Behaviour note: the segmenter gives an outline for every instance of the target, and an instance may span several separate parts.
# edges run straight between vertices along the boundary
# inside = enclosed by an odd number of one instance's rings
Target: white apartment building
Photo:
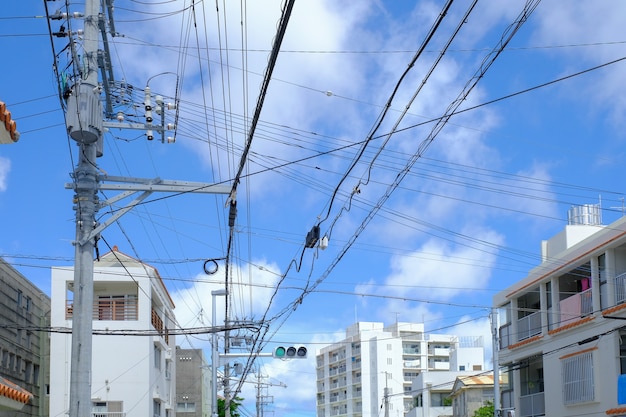
[[[508,373],[509,384],[503,386],[501,403],[505,416],[527,417],[542,416],[626,416],[626,394],[625,390],[626,356],[626,216],[606,226],[601,225],[598,206],[584,206],[571,209],[569,223],[562,232],[542,243],[542,263],[530,271],[527,277],[495,295],[494,306],[500,308],[500,343],[498,356],[502,371]],[[581,212],[588,213],[582,222],[574,215]]]
[[[175,387],[175,338],[168,331],[174,328],[174,305],[156,269],[120,252],[115,248],[94,263],[94,289],[93,330],[105,333],[93,336],[93,352],[91,381],[92,417],[175,417],[176,396]],[[62,416],[67,414],[69,407],[69,398],[71,350],[71,334],[61,333],[51,333],[50,416]],[[72,328],[73,287],[74,272],[72,267],[54,267],[52,271],[51,300],[51,328]],[[130,335],[106,333],[125,330],[135,334]]]
[[[386,327],[380,322],[358,322],[347,328],[345,339],[321,349],[317,357],[317,417],[352,416],[378,416],[381,412],[381,407],[386,407],[390,415],[403,416],[410,410],[414,409],[415,403],[412,382],[420,373],[434,370],[447,371],[451,369],[482,367],[483,360],[482,349],[471,351],[480,356],[464,355],[455,356],[452,352],[459,349],[459,340],[456,336],[425,334],[423,323],[398,322]],[[458,358],[461,362],[451,361],[451,357]]]

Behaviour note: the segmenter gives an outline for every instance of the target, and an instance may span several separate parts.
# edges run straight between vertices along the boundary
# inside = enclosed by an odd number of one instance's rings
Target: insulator
[[[166,126],[167,130],[174,130],[176,129],[176,125],[172,123],[168,123]]]

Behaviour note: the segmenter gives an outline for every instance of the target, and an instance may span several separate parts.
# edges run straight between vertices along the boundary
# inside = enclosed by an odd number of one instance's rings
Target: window
[[[156,345],[154,347],[154,367],[159,370],[161,369],[161,352],[160,348]]]
[[[159,401],[155,400],[153,402],[153,417],[161,417],[161,404]]]
[[[195,412],[195,403],[193,402],[178,402],[176,411],[177,413],[182,412]]]
[[[626,374],[626,328],[622,328],[619,332],[619,349],[620,369],[620,374]]]
[[[594,397],[593,357],[592,351],[587,351],[576,355],[563,357],[561,361],[563,388],[563,400],[565,405],[592,401]]]
[[[429,404],[433,407],[437,407],[450,406],[452,405],[452,400],[450,397],[450,392],[431,392],[431,404]]]
[[[123,401],[93,401],[92,404],[92,417],[120,417],[124,415],[123,408]]]
[[[33,366],[32,362],[28,361],[25,361],[24,374],[24,380],[27,384],[31,384],[32,382],[31,377],[32,379]]]

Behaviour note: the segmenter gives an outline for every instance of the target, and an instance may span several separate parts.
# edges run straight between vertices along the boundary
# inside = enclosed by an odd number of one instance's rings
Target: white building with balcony
[[[570,222],[561,233],[542,243],[542,263],[529,272],[528,276],[495,296],[494,305],[500,309],[500,344],[498,354],[502,372],[508,372],[508,383],[502,387],[501,405],[504,410],[517,417],[603,415],[626,415],[624,380],[626,374],[626,216],[608,226],[602,226],[597,215],[580,222],[570,213]],[[598,206],[591,206],[589,211],[599,210]]]
[[[471,349],[472,354],[454,355],[460,345],[458,337],[450,335],[425,334],[423,323],[398,323],[385,327],[381,322],[358,322],[347,328],[345,339],[321,349],[317,357],[317,417],[325,417],[349,415],[353,417],[379,415],[381,406],[385,406],[391,415],[404,415],[415,408],[416,402],[412,382],[423,372],[482,368],[483,360],[482,345],[478,350]]]
[[[406,417],[440,417],[453,415],[453,394],[455,381],[462,377],[472,377],[484,370],[484,342],[482,336],[457,338],[454,348],[450,349],[450,369],[430,369],[422,371],[412,382],[410,394],[413,398],[413,408],[406,413]]]
[[[93,328],[98,334],[93,335],[93,349],[91,383],[92,417],[175,417],[176,396],[175,387],[175,337],[168,332],[174,328],[173,302],[156,269],[120,252],[115,248],[94,263],[94,287]],[[71,334],[52,332],[51,336],[50,395],[50,416],[62,416],[67,414],[69,407],[70,368],[71,356]],[[52,271],[51,300],[51,328],[72,328],[74,271],[72,267],[54,267]]]

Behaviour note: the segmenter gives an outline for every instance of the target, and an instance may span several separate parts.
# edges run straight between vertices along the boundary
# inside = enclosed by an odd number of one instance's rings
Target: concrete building
[[[49,364],[49,334],[47,330],[50,316],[50,298],[25,277],[3,260],[0,259],[0,328],[0,415],[4,417],[29,416],[48,416]]]
[[[450,370],[424,370],[411,382],[411,393],[413,397],[413,408],[407,413],[405,417],[440,417],[453,415],[453,400],[452,396],[455,381],[460,377],[470,377],[483,370],[484,352],[483,337],[464,337],[458,339],[457,347],[450,350]]]
[[[176,413],[178,417],[211,417],[211,372],[202,349],[183,349],[176,346]]]
[[[156,269],[124,254],[115,248],[94,263],[93,352],[91,385],[92,417],[174,417],[176,401],[175,381],[176,369],[174,336],[169,333],[174,327],[174,305]],[[68,412],[70,376],[71,334],[53,333],[51,337],[51,385],[50,416],[62,416]],[[52,272],[52,303],[51,324],[53,328],[71,328],[72,321],[74,285],[74,272],[72,267],[53,267]]]
[[[411,382],[423,372],[436,370],[447,371],[451,369],[451,352],[460,348],[457,336],[425,334],[423,324],[398,322],[387,327],[377,322],[358,322],[346,329],[346,339],[323,348],[317,356],[317,417],[325,417],[346,415],[355,416],[363,416],[378,415],[382,406],[393,415],[404,415],[414,408],[415,402]],[[483,358],[481,349],[480,358],[475,361],[463,355],[457,356],[462,364],[452,362],[452,367],[482,367]]]
[[[477,375],[475,376],[465,376],[456,378],[452,391],[451,396],[453,403],[453,410],[452,417],[472,417],[478,409],[486,405],[488,401],[494,402],[494,379],[493,375]]]
[[[494,306],[499,307],[499,363],[509,375],[509,383],[502,387],[502,406],[504,414],[518,417],[551,416],[577,416],[626,415],[626,396],[624,379],[626,372],[626,216],[604,227],[599,220],[599,207],[595,206],[574,207],[570,212],[569,223],[562,232],[542,243],[542,262],[523,279],[494,296]]]

